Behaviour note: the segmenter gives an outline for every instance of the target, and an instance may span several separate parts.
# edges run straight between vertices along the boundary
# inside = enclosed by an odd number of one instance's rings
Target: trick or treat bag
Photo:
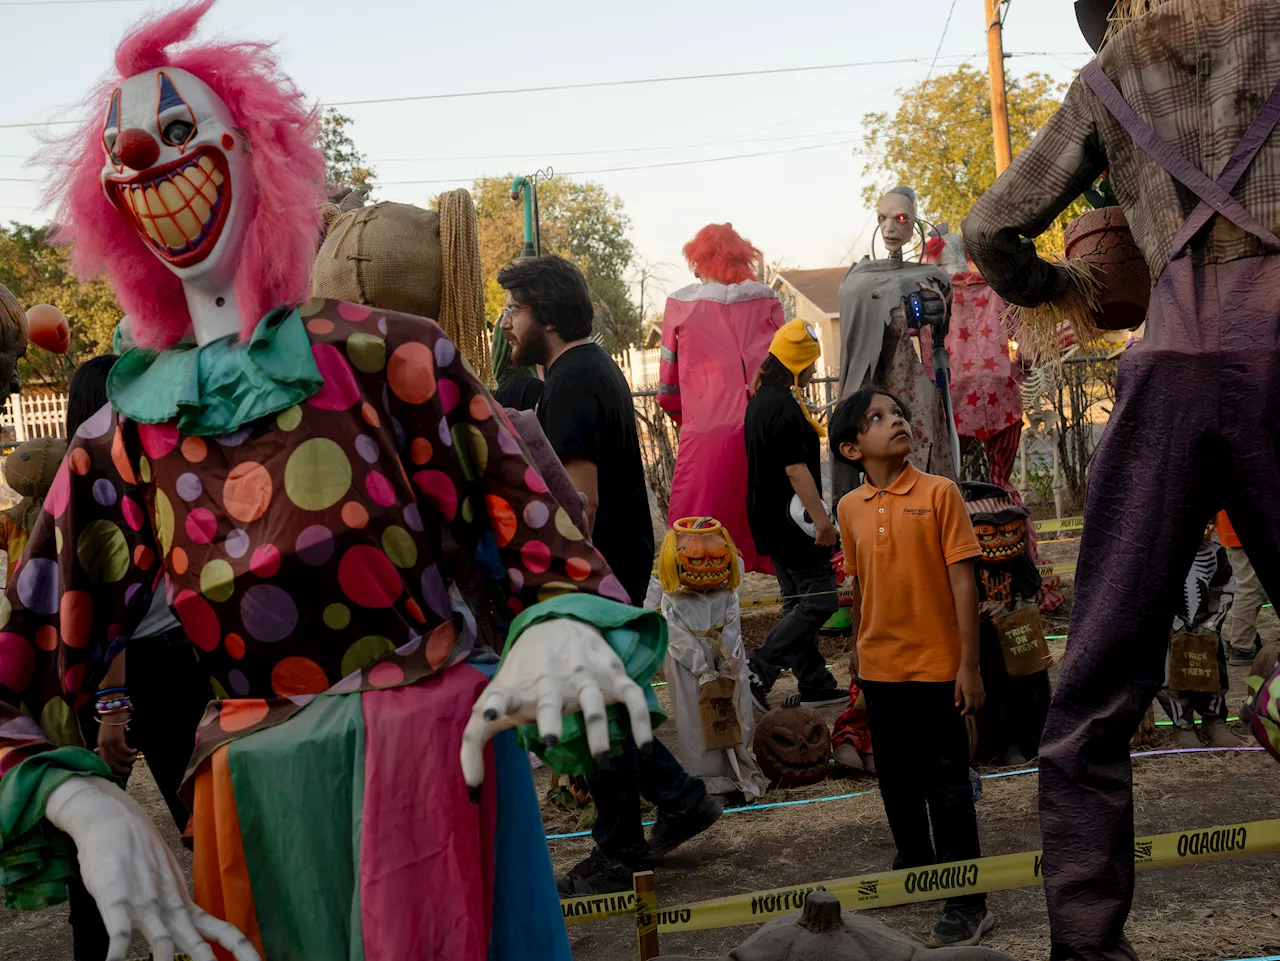
[[[1011,678],[1025,677],[1046,670],[1050,663],[1050,654],[1045,637],[1038,607],[1033,604],[993,618],[992,622],[998,636],[1007,672]]]
[[[1181,633],[1175,635],[1171,641],[1168,689],[1174,691],[1185,691],[1215,694],[1219,692],[1218,648],[1219,640],[1216,635]]]
[[[712,751],[733,748],[742,743],[743,737],[735,706],[736,683],[732,678],[719,677],[701,686],[698,702],[701,719],[705,750]]]

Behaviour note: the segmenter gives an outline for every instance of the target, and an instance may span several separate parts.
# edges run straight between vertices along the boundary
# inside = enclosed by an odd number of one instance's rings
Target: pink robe
[[[774,334],[784,323],[783,307],[775,291],[759,282],[749,281],[728,286],[716,283],[691,285],[670,295],[665,307],[658,402],[680,428],[680,440],[667,522],[690,516],[714,516],[732,535],[747,570],[770,571],[767,560],[757,556],[747,519],[747,462],[743,423],[752,379],[768,352]]]

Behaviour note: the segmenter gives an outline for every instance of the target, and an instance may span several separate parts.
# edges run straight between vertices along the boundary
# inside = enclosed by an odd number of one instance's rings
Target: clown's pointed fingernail
[[[612,767],[609,752],[603,752],[593,757],[599,771],[610,771]]]
[[[497,710],[490,708],[485,710],[483,717],[486,721],[491,722],[495,721],[498,716]]]
[[[468,786],[468,792],[470,800],[473,805],[478,805],[479,801],[480,801],[482,788],[481,786]]]
[[[560,744],[560,738],[554,734],[545,736],[544,741],[548,750],[554,749]]]

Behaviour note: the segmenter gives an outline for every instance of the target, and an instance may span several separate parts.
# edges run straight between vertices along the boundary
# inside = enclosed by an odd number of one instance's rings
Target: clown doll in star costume
[[[705,516],[678,519],[665,537],[659,555],[660,609],[668,623],[669,643],[664,668],[676,713],[681,764],[688,773],[703,779],[711,795],[740,795],[749,802],[764,795],[768,785],[750,752],[755,717],[750,702],[749,673],[742,641],[738,591],[743,567],[732,537],[716,519]],[[721,695],[732,694],[737,736],[717,739],[715,733],[705,731],[701,707],[702,695],[713,690]]]
[[[747,518],[747,460],[743,421],[751,392],[751,379],[766,357],[774,334],[786,321],[778,293],[756,279],[762,254],[728,224],[709,224],[682,248],[686,261],[700,282],[671,293],[664,310],[658,402],[681,430],[668,514],[668,524],[696,512],[715,516],[734,538],[746,571],[774,572],[768,559],[757,555]]]
[[[319,235],[324,166],[315,118],[261,43],[181,45],[211,5],[203,0],[139,25],[116,50],[116,76],[92,96],[93,118],[68,141],[55,188],[60,222],[82,273],[104,270],[119,292],[136,343],[112,369],[108,404],[76,432],[4,602],[0,650],[0,854],[9,906],[39,907],[56,899],[75,866],[104,916],[114,961],[122,961],[133,927],[144,931],[154,956],[214,957],[279,961],[340,955],[389,961],[418,956],[466,958],[570,958],[526,756],[505,728],[535,723],[544,742],[602,759],[622,726],[605,705],[621,701],[637,743],[650,742],[653,702],[627,672],[646,680],[666,649],[662,619],[610,599],[626,597],[606,564],[552,497],[517,433],[438,325],[418,317],[323,300],[300,306]],[[145,813],[113,784],[102,760],[76,744],[72,717],[101,679],[123,625],[162,579],[218,697],[205,713],[189,775],[197,907],[172,856]]]
[[[982,553],[975,563],[980,616],[979,627],[980,667],[987,699],[977,717],[976,763],[1018,765],[1036,756],[1052,692],[1046,664],[1039,670],[1016,678],[1009,675],[995,619],[1028,606],[1039,607],[1042,582],[1037,566],[1029,553],[1030,513],[1000,486],[978,482],[961,482],[960,489]]]
[[[864,386],[877,385],[903,399],[916,414],[910,462],[919,470],[956,480],[958,467],[951,452],[950,429],[939,390],[920,360],[932,351],[926,323],[913,330],[905,309],[908,296],[919,295],[926,321],[942,323],[950,312],[951,286],[947,273],[937,266],[905,261],[903,250],[917,230],[916,194],[912,188],[899,185],[881,197],[877,209],[878,230],[888,251],[888,258],[872,260],[869,256],[849,269],[839,288],[841,342],[840,399],[846,398]],[[833,468],[833,504],[859,485],[857,470],[848,464],[836,463]],[[918,334],[919,348],[912,338]]]

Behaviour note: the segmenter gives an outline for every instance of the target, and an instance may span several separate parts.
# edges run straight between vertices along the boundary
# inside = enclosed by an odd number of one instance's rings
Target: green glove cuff
[[[0,779],[0,883],[4,890],[3,904],[6,908],[32,910],[58,904],[66,899],[66,881],[78,874],[73,846],[69,838],[43,818],[50,793],[74,776],[91,775],[114,781],[114,776],[104,760],[90,750],[80,747],[61,747],[27,758]]]
[[[535,624],[554,618],[570,618],[600,629],[605,640],[622,661],[630,678],[644,691],[652,725],[656,729],[667,717],[649,683],[661,665],[667,649],[667,625],[660,613],[636,608],[590,594],[570,593],[560,595],[526,609],[510,625],[503,661],[523,632]],[[522,747],[536,754],[554,771],[568,775],[594,773],[596,767],[588,745],[583,715],[579,712],[564,717],[561,741],[555,748],[548,749],[534,724],[517,728],[517,738]],[[624,738],[628,736],[629,726],[624,723],[626,708],[621,705],[609,705],[607,709],[612,756],[621,755]]]

